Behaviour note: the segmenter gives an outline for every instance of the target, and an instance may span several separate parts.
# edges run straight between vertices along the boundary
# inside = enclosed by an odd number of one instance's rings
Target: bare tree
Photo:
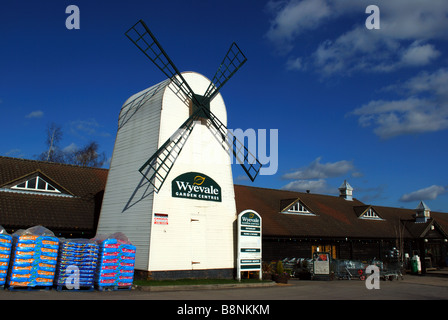
[[[70,163],[76,165],[88,167],[101,167],[104,163],[106,159],[106,156],[104,152],[100,153],[98,151],[99,147],[98,143],[92,141],[84,147],[73,152],[68,158],[71,158]]]
[[[37,159],[45,161],[63,163],[65,162],[65,156],[63,151],[59,147],[59,143],[62,139],[63,134],[60,126],[55,123],[51,123],[47,125],[46,133],[47,137],[46,138],[46,144],[48,149],[37,156]]]
[[[61,126],[51,122],[47,127],[46,134],[46,144],[48,149],[36,157],[39,160],[60,163],[64,163],[88,167],[102,167],[106,160],[106,156],[104,152],[100,153],[98,143],[93,141],[88,143],[87,145],[81,148],[77,148],[68,150],[62,150],[59,145],[63,135]]]

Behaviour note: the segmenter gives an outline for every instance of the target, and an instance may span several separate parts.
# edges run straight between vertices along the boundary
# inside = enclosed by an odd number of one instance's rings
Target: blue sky
[[[432,210],[448,212],[447,146],[448,134],[448,2],[442,0],[420,1],[413,0],[369,1],[358,0],[212,1],[50,1],[17,1],[2,3],[0,13],[0,105],[2,132],[0,155],[33,159],[45,149],[45,130],[50,121],[61,125],[63,132],[62,148],[80,147],[92,140],[97,141],[109,159],[112,155],[119,111],[124,101],[131,95],[166,78],[125,36],[124,32],[140,19],[146,22],[181,71],[193,70],[211,78],[232,41],[236,41],[249,60],[221,91],[227,107],[229,128],[278,129],[278,172],[272,176],[259,176],[253,184],[245,178],[238,165],[234,165],[234,183],[337,195],[337,189],[346,178],[354,188],[354,196],[367,204],[415,208],[422,199]],[[80,10],[80,29],[68,30],[65,26],[68,5],[77,5]],[[365,13],[367,6],[374,4],[380,9],[380,29],[367,29],[365,23],[370,14]]]

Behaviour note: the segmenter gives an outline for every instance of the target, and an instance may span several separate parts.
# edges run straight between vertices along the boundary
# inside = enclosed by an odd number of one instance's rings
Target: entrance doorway
[[[201,216],[201,219],[196,215],[192,215],[191,222],[191,233],[190,231],[191,239],[190,238],[191,243],[190,247],[191,253],[191,265],[193,270],[198,269],[203,269],[205,264],[206,256],[206,245],[207,245],[205,229],[205,224]]]
[[[444,267],[445,263],[443,255],[443,242],[441,241],[434,240],[430,241],[425,245],[426,249],[425,255],[426,257],[426,267],[429,268],[437,268]]]

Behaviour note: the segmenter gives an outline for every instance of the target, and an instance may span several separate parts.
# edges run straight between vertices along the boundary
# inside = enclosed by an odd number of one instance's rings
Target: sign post
[[[253,210],[245,210],[238,215],[238,222],[237,226],[238,232],[238,245],[237,268],[237,279],[241,281],[241,271],[259,271],[259,278],[262,279],[262,220],[260,215]]]

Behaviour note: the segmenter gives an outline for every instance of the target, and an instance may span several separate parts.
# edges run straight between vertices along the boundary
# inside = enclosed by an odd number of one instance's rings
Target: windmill
[[[174,64],[154,35],[143,21],[139,20],[136,24],[129,29],[125,34],[170,80],[177,88],[190,102],[190,115],[174,134],[139,168],[140,173],[145,177],[154,188],[155,193],[160,190],[190,135],[196,122],[201,119],[207,121],[221,136],[223,144],[231,151],[251,181],[254,181],[262,166],[258,159],[236,138],[210,109],[210,104],[225,84],[242,66],[248,60],[235,42],[231,45],[204,94],[200,95],[194,92],[179,70]],[[134,108],[138,108],[145,100],[146,96],[139,95],[127,103]],[[147,95],[151,92],[147,92],[142,95]]]
[[[124,233],[137,248],[135,268],[144,272],[150,272],[154,279],[168,276],[177,277],[215,276],[224,274],[228,277],[233,277],[235,262],[235,222],[237,217],[232,168],[233,156],[253,182],[261,168],[261,164],[227,127],[227,111],[220,90],[247,60],[235,42],[231,45],[214,76],[210,79],[194,71],[179,71],[145,23],[140,20],[124,33],[162,72],[168,78],[133,95],[122,105],[118,119],[118,127],[97,229],[98,234]]]

